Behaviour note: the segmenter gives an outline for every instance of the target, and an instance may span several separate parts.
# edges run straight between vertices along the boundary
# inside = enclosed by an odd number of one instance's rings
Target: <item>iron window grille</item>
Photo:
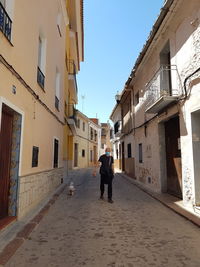
[[[85,157],[85,150],[83,148],[82,153],[82,157]]]
[[[0,29],[4,35],[7,39],[9,41],[11,41],[11,36],[12,22],[9,16],[1,2],[0,3]]]
[[[39,147],[33,146],[32,153],[32,167],[37,167],[38,165],[38,161],[39,151]]]
[[[142,147],[142,143],[140,143],[139,146],[139,163],[143,163],[143,156]]]
[[[37,75],[37,81],[41,88],[44,89],[45,79],[45,77],[43,73],[39,67],[38,66]]]
[[[129,144],[127,144],[128,158],[131,158],[132,157],[131,144],[130,142]]]
[[[54,139],[54,162],[53,166],[54,168],[58,168],[58,157],[59,145],[59,141],[56,139]]]

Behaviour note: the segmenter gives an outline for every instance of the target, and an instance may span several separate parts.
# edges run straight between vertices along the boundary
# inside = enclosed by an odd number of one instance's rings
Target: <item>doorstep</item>
[[[17,217],[15,216],[8,216],[2,219],[0,219],[0,231],[9,225],[13,222],[16,221]]]
[[[183,203],[183,200],[180,199],[174,196],[170,195],[166,193],[158,193],[150,191],[150,190],[136,180],[130,177],[125,174],[120,172],[116,174],[119,175],[125,178],[135,185],[143,191],[150,195],[152,197],[160,202],[164,205],[193,223],[199,227],[200,227],[200,212],[198,208],[196,207],[185,206]]]

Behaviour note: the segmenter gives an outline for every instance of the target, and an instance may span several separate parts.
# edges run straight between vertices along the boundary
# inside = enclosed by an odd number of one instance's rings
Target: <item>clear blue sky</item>
[[[154,23],[157,18],[164,1],[162,0],[145,0],[141,1],[131,0],[84,0],[84,52],[85,56],[84,61],[81,65],[81,70],[77,76],[78,86],[78,103],[77,108],[89,117],[98,117],[101,122],[107,122],[115,104],[115,96],[117,91],[121,92],[128,78],[136,60],[147,38]],[[84,100],[82,102],[82,96],[85,96]]]

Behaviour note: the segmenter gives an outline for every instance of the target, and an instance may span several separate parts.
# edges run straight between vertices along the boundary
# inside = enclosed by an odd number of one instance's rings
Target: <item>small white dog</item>
[[[73,196],[75,190],[74,183],[72,182],[70,182],[69,189],[69,195],[72,196]]]

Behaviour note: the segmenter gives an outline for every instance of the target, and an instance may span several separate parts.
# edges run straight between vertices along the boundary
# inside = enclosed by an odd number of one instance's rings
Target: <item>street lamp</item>
[[[120,102],[121,96],[117,90],[117,94],[115,95],[115,99],[118,105]]]

